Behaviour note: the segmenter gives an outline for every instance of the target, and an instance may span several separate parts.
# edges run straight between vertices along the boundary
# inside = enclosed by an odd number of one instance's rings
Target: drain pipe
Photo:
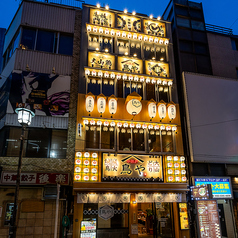
[[[56,206],[55,221],[54,237],[55,238],[57,238],[57,233],[58,219],[59,202],[60,188],[60,184],[57,184],[57,193]]]

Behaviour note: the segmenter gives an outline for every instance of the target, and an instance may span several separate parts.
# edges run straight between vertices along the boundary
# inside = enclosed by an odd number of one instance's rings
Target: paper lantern
[[[86,108],[86,111],[90,113],[93,111],[94,107],[94,97],[92,96],[88,96],[87,95],[85,104]]]
[[[176,118],[176,106],[174,105],[169,105],[168,110],[168,115],[171,121],[172,120]]]
[[[166,117],[166,105],[164,103],[160,103],[162,104],[159,104],[158,108],[159,116],[162,120],[163,119]]]
[[[99,113],[104,113],[106,108],[106,101],[104,97],[99,97],[97,101],[97,108]]]
[[[156,104],[153,102],[152,102],[148,104],[148,111],[150,118],[154,118],[156,115]]]
[[[117,110],[117,100],[115,98],[111,98],[109,101],[109,113],[111,114],[115,114]]]

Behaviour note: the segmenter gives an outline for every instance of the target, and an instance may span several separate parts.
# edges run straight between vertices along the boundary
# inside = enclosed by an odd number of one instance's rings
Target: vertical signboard
[[[221,236],[220,226],[219,221],[219,216],[217,202],[214,200],[201,200],[203,201],[198,201],[196,202],[197,210],[198,223],[199,237],[202,238],[220,238]]]
[[[187,210],[187,203],[179,203],[179,208],[180,224],[180,228],[181,230],[185,230],[189,229],[188,215]]]
[[[81,221],[81,231],[80,238],[96,238],[96,221],[94,220],[90,220],[92,221]]]

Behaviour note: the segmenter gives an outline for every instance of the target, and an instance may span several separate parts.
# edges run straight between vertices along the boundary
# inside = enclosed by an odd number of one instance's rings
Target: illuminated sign
[[[133,59],[128,57],[118,57],[118,70],[121,71],[133,73],[138,73],[142,74],[143,72],[143,66],[142,68],[143,63],[142,60]]]
[[[157,36],[165,37],[166,35],[165,28],[165,24],[157,21],[146,20],[142,21],[144,22],[144,32],[147,34],[149,34]]]
[[[169,68],[168,64],[164,63],[157,62],[151,61],[146,61],[146,74],[151,75],[166,77],[169,77]]]
[[[180,229],[183,230],[189,229],[188,215],[187,210],[187,203],[179,203],[179,208],[180,224]]]
[[[96,220],[93,220],[89,221],[81,221],[81,231],[80,238],[96,238]]]
[[[115,18],[114,14],[107,11],[102,11],[98,9],[90,9],[90,23],[95,24],[102,26],[110,27],[114,27],[115,19]]]
[[[203,199],[207,200],[212,198],[211,190],[211,186],[210,184],[206,184],[206,185],[195,186],[191,187],[191,199],[194,200],[205,200]]]
[[[133,17],[125,15],[122,15],[118,14],[117,17],[117,27],[124,30],[131,31],[140,32],[141,30],[141,22],[140,18],[137,18],[133,16]]]
[[[81,152],[77,152],[75,157],[74,174],[74,181],[77,182],[97,182],[98,180],[98,157],[97,153]]]
[[[108,156],[108,154],[103,154],[103,177],[111,176],[112,177],[125,177],[148,178],[163,178],[162,165],[162,161],[161,157],[154,158],[150,158],[150,156],[148,155],[136,155],[116,154],[118,155],[112,154]]]
[[[115,57],[110,55],[106,54],[97,53],[89,52],[88,57],[88,66],[93,67],[107,69],[114,69],[115,65]]]
[[[211,184],[213,198],[219,199],[223,198],[226,199],[233,198],[232,193],[231,185],[229,177],[219,178],[211,177],[207,178],[201,177],[195,177],[194,180],[195,187],[196,186],[207,184]]]
[[[166,181],[172,183],[176,182],[179,183],[186,183],[187,181],[186,174],[186,170],[185,157],[183,156],[177,157],[179,156],[167,156],[165,160],[166,166],[165,164],[166,170]]]
[[[127,112],[132,115],[136,115],[140,113],[142,109],[142,103],[137,99],[133,99],[129,101],[128,102],[126,106]]]
[[[205,200],[203,201],[197,201],[196,203],[198,218],[198,226],[199,230],[200,238],[208,238],[206,237],[213,238],[220,238],[221,236],[218,209],[217,202],[213,200]]]

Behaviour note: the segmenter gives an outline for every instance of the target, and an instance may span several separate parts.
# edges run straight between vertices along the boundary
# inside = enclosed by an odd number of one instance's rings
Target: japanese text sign
[[[195,179],[194,177],[194,182],[195,186],[198,186],[206,184],[211,184],[212,192],[212,197],[215,198],[219,199],[223,198],[228,199],[233,197],[232,195],[232,191],[231,187],[230,178],[228,177],[221,178],[217,178],[207,177],[209,178],[196,177]]]
[[[26,172],[22,172],[20,178],[20,184],[28,185],[33,184],[35,185],[54,184],[60,183],[62,185],[68,185],[69,183],[69,175],[66,173],[47,173],[41,172],[43,173],[38,172],[36,173]],[[3,171],[5,172],[2,172],[1,180],[1,184],[16,184],[17,174],[16,172],[9,172]]]
[[[114,177],[114,176],[121,177],[152,178],[150,177],[157,178],[163,178],[161,157],[154,158],[150,158],[150,156],[146,155],[131,155],[121,154],[117,155],[111,154],[109,157],[108,154],[103,154],[103,176],[105,177],[109,176]]]

